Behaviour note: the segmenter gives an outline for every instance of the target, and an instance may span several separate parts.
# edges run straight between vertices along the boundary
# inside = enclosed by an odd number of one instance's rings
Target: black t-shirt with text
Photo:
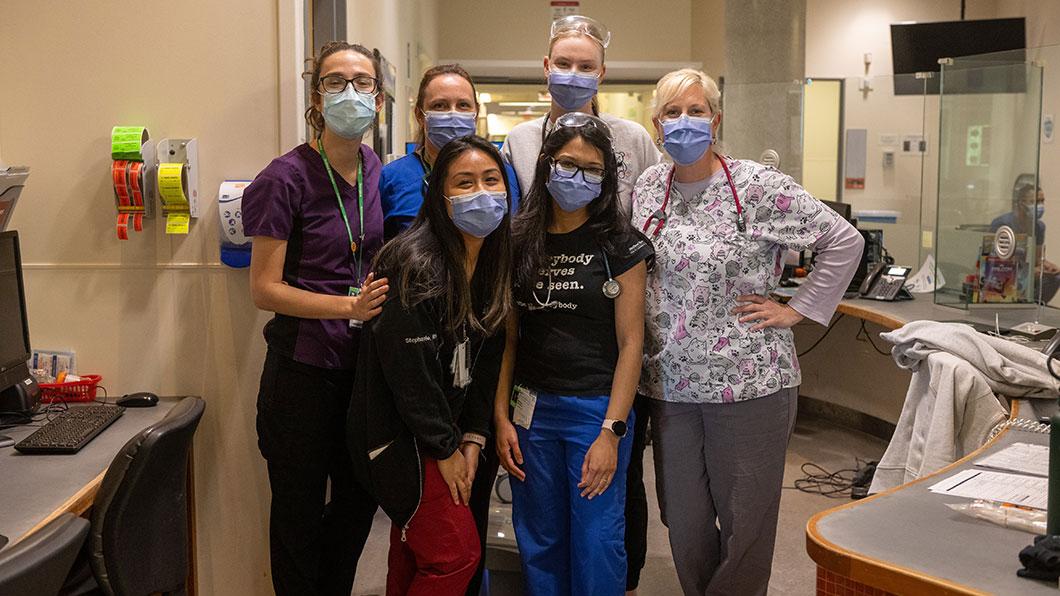
[[[615,300],[604,296],[603,285],[608,279],[604,250],[587,224],[571,232],[547,235],[546,244],[550,274],[544,271],[532,288],[516,286],[514,296],[520,318],[520,331],[516,367],[516,382],[538,391],[563,395],[593,396],[610,394],[618,353],[615,325]],[[640,232],[634,232],[628,241],[606,256],[612,277],[616,278],[654,254],[651,243]]]

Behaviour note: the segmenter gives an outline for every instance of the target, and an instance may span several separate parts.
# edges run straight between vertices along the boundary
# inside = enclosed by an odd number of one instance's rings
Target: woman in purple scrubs
[[[345,439],[345,420],[351,393],[361,323],[379,314],[387,290],[386,279],[376,280],[366,271],[383,242],[383,220],[378,189],[381,161],[360,139],[373,124],[381,102],[379,65],[372,52],[359,45],[331,41],[323,47],[312,71],[312,103],[305,116],[317,137],[271,162],[245,190],[242,206],[245,232],[252,237],[251,292],[256,307],[276,313],[263,330],[268,348],[257,401],[259,447],[267,463],[271,489],[270,542],[272,578],[276,594],[350,595],[357,564],[378,505],[355,481]]]

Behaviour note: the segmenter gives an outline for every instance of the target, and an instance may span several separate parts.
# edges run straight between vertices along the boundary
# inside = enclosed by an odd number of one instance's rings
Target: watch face
[[[627,424],[623,421],[616,421],[612,423],[611,430],[619,437],[625,437],[627,430]]]

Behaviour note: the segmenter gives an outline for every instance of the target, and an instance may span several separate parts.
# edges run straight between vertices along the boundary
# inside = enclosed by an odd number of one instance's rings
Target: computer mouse
[[[159,399],[157,395],[149,392],[136,392],[138,393],[128,394],[123,396],[116,401],[116,405],[124,407],[151,407],[157,405]]]

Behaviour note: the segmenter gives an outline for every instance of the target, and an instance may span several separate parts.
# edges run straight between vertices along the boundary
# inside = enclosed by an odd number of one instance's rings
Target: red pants
[[[454,504],[448,487],[441,475],[435,460],[425,458],[423,491],[419,507],[405,533],[406,541],[402,543],[402,528],[392,524],[388,561],[387,596],[459,596],[464,594],[480,559],[480,544],[477,529],[469,507]]]

